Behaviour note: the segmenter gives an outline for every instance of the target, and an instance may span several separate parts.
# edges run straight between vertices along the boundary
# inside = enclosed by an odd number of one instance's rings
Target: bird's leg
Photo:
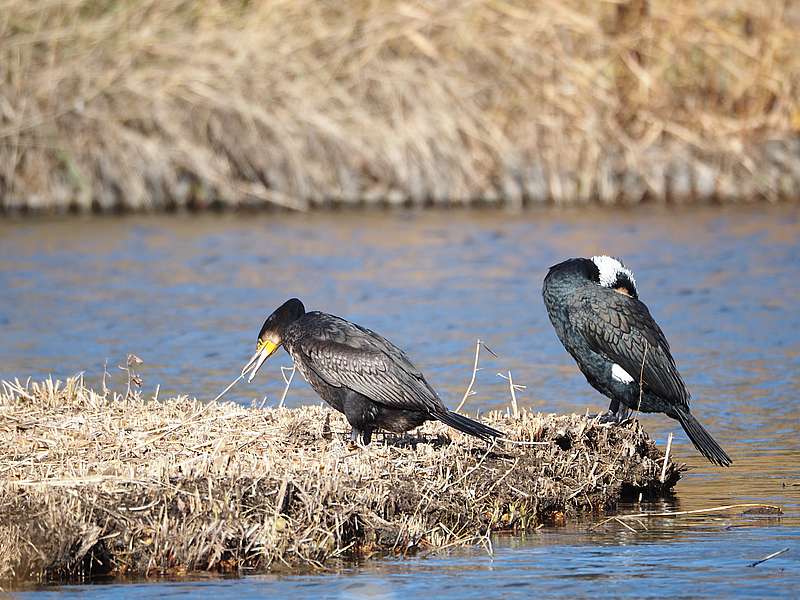
[[[371,431],[367,430],[360,430],[354,427],[353,427],[351,431],[351,441],[358,447],[364,450],[371,440]]]
[[[387,431],[380,431],[381,438],[383,445],[389,445],[390,441],[394,441],[396,439],[396,435]]]
[[[620,408],[620,401],[613,398],[606,413],[600,413],[598,416],[599,422],[603,424],[608,423],[613,423],[615,424],[620,422],[618,416]]]
[[[625,405],[621,404],[616,412],[617,423],[622,423],[626,421],[631,418],[633,411],[630,407]]]
[[[606,423],[619,424],[629,419],[632,412],[632,409],[623,404],[618,400],[612,400],[606,413],[598,414],[599,422],[604,424]]]
[[[361,431],[354,427],[351,430],[350,438],[352,443],[358,447],[362,447],[361,442]]]

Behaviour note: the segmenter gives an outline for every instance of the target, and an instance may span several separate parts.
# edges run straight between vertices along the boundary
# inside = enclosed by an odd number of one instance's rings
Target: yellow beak
[[[269,341],[259,341],[256,352],[251,358],[242,370],[241,375],[243,376],[249,373],[248,382],[252,382],[256,374],[266,360],[278,349],[279,345]]]

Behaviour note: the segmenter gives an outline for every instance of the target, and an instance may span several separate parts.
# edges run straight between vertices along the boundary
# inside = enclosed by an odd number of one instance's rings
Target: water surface
[[[309,310],[325,310],[368,326],[405,348],[452,408],[462,396],[471,372],[476,337],[485,341],[500,357],[484,355],[470,407],[482,410],[508,407],[507,383],[495,374],[508,371],[527,388],[518,395],[521,404],[542,411],[601,411],[608,403],[588,386],[554,335],[541,301],[540,286],[548,267],[566,257],[605,253],[621,256],[634,271],[640,293],[669,338],[677,363],[693,394],[693,411],[735,460],[734,469],[715,468],[694,451],[677,425],[662,415],[641,415],[641,420],[659,444],[674,430],[673,453],[691,466],[668,508],[687,510],[741,502],[766,502],[781,505],[785,513],[780,519],[724,513],[650,522],[650,530],[633,533],[615,523],[593,530],[586,524],[496,540],[493,558],[480,548],[424,559],[371,562],[326,574],[158,584],[49,588],[58,594],[190,595],[202,589],[223,596],[293,595],[299,597],[396,597],[433,594],[456,597],[483,597],[488,585],[505,596],[541,594],[573,596],[726,595],[755,596],[800,594],[800,312],[800,208],[764,207],[631,211],[453,212],[400,212],[171,216],[0,222],[0,378],[62,377],[84,370],[90,382],[98,382],[106,368],[109,381],[119,388],[125,375],[117,368],[131,352],[142,358],[143,391],[212,398],[231,380],[252,351],[260,325],[271,310],[290,296],[301,297]],[[291,361],[282,351],[264,367],[254,384],[240,384],[226,398],[240,403],[276,403],[283,386],[280,369]],[[305,383],[296,379],[287,399],[290,405],[319,401]],[[785,546],[790,552],[751,570],[744,565]],[[653,507],[625,507],[629,512]]]

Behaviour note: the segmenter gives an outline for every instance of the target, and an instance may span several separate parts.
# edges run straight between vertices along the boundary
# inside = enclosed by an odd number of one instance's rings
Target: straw
[[[260,410],[230,403],[202,402],[182,396],[153,402],[137,393],[97,393],[77,377],[66,381],[3,382],[0,394],[0,548],[0,580],[10,577],[39,581],[79,580],[87,575],[175,575],[197,570],[227,571],[319,567],[332,560],[442,548],[454,544],[483,543],[490,531],[528,531],[544,523],[574,519],[580,512],[613,506],[626,495],[655,497],[668,493],[680,476],[680,467],[669,462],[664,485],[660,482],[663,454],[636,422],[609,429],[582,415],[540,415],[519,406],[518,418],[507,418],[500,411],[483,414],[482,421],[503,431],[511,442],[499,441],[491,445],[431,421],[406,436],[376,437],[365,450],[352,447],[349,427],[343,415],[322,405]]]

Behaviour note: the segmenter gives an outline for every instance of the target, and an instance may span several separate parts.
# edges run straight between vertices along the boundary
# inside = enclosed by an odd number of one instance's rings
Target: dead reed
[[[469,204],[474,203],[635,203],[647,199],[672,201],[800,198],[800,5],[782,0],[694,0],[677,4],[666,0],[624,0],[617,2],[482,0],[471,2],[365,1],[319,3],[311,0],[247,2],[163,0],[68,0],[57,2],[0,1],[0,209],[98,210],[257,205],[275,205],[299,208],[337,203]]]
[[[540,415],[521,409],[516,419],[497,413],[484,416],[513,440],[546,443],[537,445],[485,444],[435,423],[426,424],[417,435],[375,442],[364,451],[348,445],[346,421],[337,413],[322,407],[263,409],[213,402],[206,404],[184,397],[158,402],[137,394],[95,393],[78,377],[65,382],[3,383],[0,408],[0,579],[52,581],[79,579],[97,574],[130,575],[179,574],[199,570],[234,571],[238,570],[320,567],[337,559],[432,550],[484,540],[490,532],[527,530],[543,523],[562,523],[579,513],[612,507],[623,497],[666,495],[680,477],[680,467],[670,462],[661,481],[663,455],[637,424],[609,427],[584,416]]]

